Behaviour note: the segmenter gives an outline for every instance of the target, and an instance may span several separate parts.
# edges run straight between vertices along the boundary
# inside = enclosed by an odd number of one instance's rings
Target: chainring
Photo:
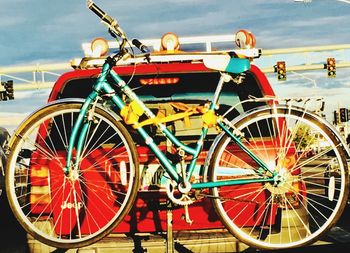
[[[176,190],[178,185],[175,181],[171,180],[167,180],[169,181],[166,184],[166,192],[169,199],[175,204],[183,206],[189,205],[193,203],[194,203],[195,199],[188,195],[190,194],[186,193],[182,193]]]

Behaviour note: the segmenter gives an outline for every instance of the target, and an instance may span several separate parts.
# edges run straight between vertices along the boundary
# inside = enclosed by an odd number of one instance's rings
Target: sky
[[[350,4],[335,0],[314,0],[310,3],[297,3],[293,0],[136,0],[95,0],[95,3],[116,19],[130,38],[159,38],[165,33],[170,31],[182,36],[231,34],[242,28],[250,30],[255,34],[257,41],[257,47],[264,49],[299,47],[350,43]],[[86,0],[63,1],[31,0],[0,0],[0,67],[16,65],[55,63],[67,62],[71,59],[82,56],[81,43],[88,42],[97,37],[104,37],[109,39],[106,29],[92,12],[86,8]],[[277,82],[275,75],[268,75],[270,81],[279,96],[326,96],[328,114],[338,107],[350,107],[350,73],[350,69],[337,69],[337,78],[333,79],[327,78],[325,71],[315,71],[298,74],[289,73],[286,82]],[[34,93],[18,94],[17,98],[23,98],[22,107],[29,110],[41,103],[45,103],[47,92],[35,92],[39,102],[24,98]],[[0,102],[0,114],[13,112],[19,105],[19,100],[9,103]],[[313,79],[317,83],[317,87],[308,80]],[[26,103],[33,104],[29,107]]]
[[[349,23],[350,11],[350,4],[334,0],[313,0],[310,4],[298,3],[291,0],[143,0],[95,0],[96,4],[117,19],[130,38],[160,38],[162,34],[171,31],[183,36],[230,34],[242,28],[250,30],[257,36],[257,47],[269,49],[302,46],[349,43],[350,29]],[[66,61],[72,58],[81,56],[81,42],[91,41],[95,37],[108,37],[106,30],[93,13],[87,9],[85,0],[63,1],[31,0],[0,0],[0,66],[43,62]]]

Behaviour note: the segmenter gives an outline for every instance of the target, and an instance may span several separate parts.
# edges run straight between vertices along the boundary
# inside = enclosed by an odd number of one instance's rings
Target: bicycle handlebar
[[[110,16],[96,5],[93,1],[94,0],[88,0],[87,3],[87,7],[97,15],[101,20],[104,23],[108,26],[110,30],[114,32],[120,37],[124,39],[125,38],[126,38],[125,34],[119,25],[116,19],[115,19]]]
[[[137,39],[133,39],[132,42],[133,45],[138,48],[141,52],[145,53],[149,53],[150,51],[146,45],[145,45]]]
[[[127,50],[123,49],[128,41],[126,35],[119,25],[116,19],[115,19],[110,16],[100,8],[92,1],[94,0],[87,0],[87,7],[99,17],[103,23],[107,25],[109,29],[109,31],[114,38],[116,35],[123,39],[122,43],[120,45],[121,50],[120,51],[117,55],[121,55],[130,54]],[[149,63],[150,61],[149,55],[150,51],[144,44],[143,44],[138,40],[133,38],[132,43],[135,47],[136,47],[142,52],[144,53],[143,57],[144,56]],[[135,54],[131,56],[135,57]]]

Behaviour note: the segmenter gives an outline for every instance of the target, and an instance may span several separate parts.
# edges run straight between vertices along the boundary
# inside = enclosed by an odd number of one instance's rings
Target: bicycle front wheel
[[[250,151],[267,165],[271,173],[264,174],[256,163],[250,156],[238,148],[229,136],[224,135],[218,144],[211,160],[209,175],[209,180],[215,181],[226,180],[240,180],[238,185],[227,186],[214,188],[210,191],[214,194],[213,203],[220,218],[229,231],[240,240],[253,247],[263,249],[278,249],[298,247],[310,244],[321,238],[340,217],[347,201],[349,188],[346,155],[341,141],[337,138],[332,129],[317,116],[299,109],[293,109],[285,107],[278,107],[274,109],[266,107],[250,113],[237,122],[236,126],[243,136],[241,140]],[[267,178],[274,174],[273,182],[262,182],[261,178]]]
[[[8,162],[6,176],[7,192],[10,205],[16,217],[23,227],[35,238],[48,245],[59,248],[73,248],[86,246],[95,242],[111,232],[114,227],[120,223],[131,208],[135,199],[139,184],[138,159],[133,141],[124,126],[115,119],[111,113],[98,107],[95,109],[94,120],[90,124],[84,142],[78,168],[67,175],[64,170],[66,164],[67,150],[70,136],[81,107],[79,103],[60,102],[47,106],[33,114],[20,126],[15,134]]]

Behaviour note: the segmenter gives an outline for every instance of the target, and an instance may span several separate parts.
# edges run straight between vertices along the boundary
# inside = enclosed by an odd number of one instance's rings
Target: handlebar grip
[[[115,22],[113,18],[107,14],[96,5],[92,0],[88,0],[87,3],[88,8],[96,14],[101,20],[105,22],[109,25],[113,25],[113,22]]]
[[[141,52],[146,53],[150,52],[149,51],[148,47],[146,46],[137,39],[133,39],[132,42],[133,45],[138,48]]]

